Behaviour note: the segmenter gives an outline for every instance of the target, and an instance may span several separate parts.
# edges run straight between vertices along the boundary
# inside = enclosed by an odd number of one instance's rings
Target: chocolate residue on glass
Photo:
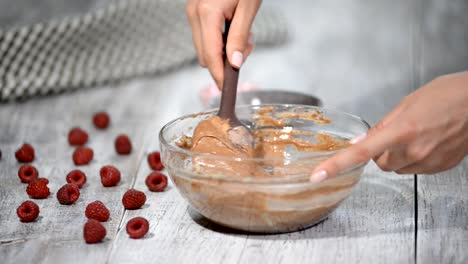
[[[251,129],[255,143],[253,152],[239,154],[226,140],[226,125],[215,117],[211,117],[200,122],[193,137],[181,136],[176,144],[180,147],[196,152],[211,153],[216,155],[191,155],[187,163],[189,170],[179,169],[169,170],[174,182],[181,192],[202,215],[219,224],[238,229],[257,232],[281,232],[301,229],[321,221],[347,197],[360,179],[363,168],[317,184],[309,183],[310,172],[327,156],[309,159],[307,152],[324,152],[338,150],[349,146],[348,140],[335,135],[302,129],[294,124],[300,123],[304,127],[319,126],[333,122],[318,111],[275,113],[276,107],[262,107],[255,112]],[[271,183],[263,184],[262,180],[272,181],[279,180],[280,184]],[[219,156],[235,157],[240,159],[225,159]],[[253,179],[258,180],[259,184],[249,184]],[[285,184],[281,181],[288,178]],[[298,155],[296,160],[293,155]],[[301,158],[303,152],[305,158]]]
[[[253,152],[243,153],[237,151],[233,151],[234,148],[226,141],[225,132],[225,127],[218,117],[214,116],[200,122],[200,124],[195,130],[193,138],[185,135],[180,138],[176,143],[177,146],[197,152],[208,153],[225,156],[247,158],[280,158],[284,157],[284,152],[287,146],[293,147],[298,151],[302,152],[323,151],[334,151],[350,146],[346,139],[336,137],[323,133],[319,133],[308,131],[296,130],[287,126],[287,119],[296,118],[314,121],[317,125],[329,124],[331,120],[323,116],[322,112],[316,110],[305,113],[298,113],[290,112],[274,114],[273,107],[264,107],[257,110],[252,131],[254,136],[255,144]],[[306,140],[297,138],[298,135],[305,137],[312,140]]]

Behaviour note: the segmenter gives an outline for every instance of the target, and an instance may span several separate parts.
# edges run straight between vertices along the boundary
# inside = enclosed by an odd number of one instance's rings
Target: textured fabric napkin
[[[185,15],[185,1],[165,0],[141,0],[101,1],[93,7],[79,13],[70,14],[43,19],[39,18],[31,19],[16,24],[6,23],[4,18],[0,31],[0,101],[28,98],[35,95],[46,95],[125,79],[137,76],[160,73],[180,67],[195,60],[195,52],[192,44],[190,28]],[[279,44],[285,41],[287,36],[286,24],[282,16],[272,10],[262,7],[254,25],[253,31],[257,45],[268,45]],[[21,10],[21,14],[27,14],[27,10]],[[33,1],[37,6],[41,1]]]

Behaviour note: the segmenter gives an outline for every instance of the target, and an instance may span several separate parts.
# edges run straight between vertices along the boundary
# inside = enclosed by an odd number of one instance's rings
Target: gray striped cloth
[[[37,95],[45,95],[122,80],[141,75],[162,73],[195,61],[196,57],[192,43],[190,28],[185,15],[185,1],[165,0],[143,0],[101,1],[97,5],[78,14],[69,14],[49,19],[10,25],[3,19],[0,11],[0,22],[4,22],[0,30],[0,101],[22,99]],[[287,36],[286,24],[282,16],[263,6],[254,24],[253,31],[257,45],[270,45],[283,43]],[[6,11],[1,6],[12,2],[9,0],[0,2],[0,9]],[[43,1],[31,1],[36,5]]]

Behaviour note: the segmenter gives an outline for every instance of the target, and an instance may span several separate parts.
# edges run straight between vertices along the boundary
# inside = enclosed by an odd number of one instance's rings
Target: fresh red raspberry
[[[166,187],[168,183],[168,181],[167,177],[163,174],[159,172],[155,171],[148,175],[145,181],[146,184],[149,190],[153,192],[163,192]]]
[[[80,188],[86,183],[87,179],[85,173],[80,170],[72,170],[67,174],[66,179],[67,183],[72,183],[76,185]]]
[[[121,178],[121,174],[119,170],[115,167],[110,165],[106,165],[108,166],[105,166],[100,169],[100,173],[101,181],[104,187],[108,187],[115,186],[120,182]]]
[[[127,135],[123,134],[120,135],[119,134],[115,141],[115,148],[117,153],[123,155],[131,153],[132,147],[130,140]]]
[[[34,180],[38,178],[39,176],[37,169],[34,166],[30,165],[22,165],[18,171],[18,175],[22,183],[29,183]]]
[[[94,114],[93,118],[93,122],[97,129],[104,129],[108,127],[110,122],[110,118],[108,114],[105,112],[98,112]]]
[[[100,222],[104,222],[108,220],[110,216],[110,213],[107,207],[100,201],[95,201],[87,205],[85,212],[86,217],[90,219],[94,219],[100,221]]]
[[[163,169],[164,169],[164,167],[161,161],[160,152],[156,151],[151,153],[150,153],[147,158],[148,163],[151,168],[151,169],[159,171]]]
[[[145,218],[141,217],[135,217],[128,222],[126,226],[126,230],[130,237],[136,239],[143,237],[149,230],[149,223]]]
[[[73,153],[73,155],[72,157],[75,164],[76,165],[85,165],[87,164],[93,159],[94,153],[92,149],[87,147],[83,147],[79,146],[81,147],[77,147]]]
[[[146,201],[146,197],[145,193],[142,192],[134,189],[130,189],[123,195],[122,200],[122,202],[124,206],[125,209],[138,209],[142,207],[145,203]]]
[[[29,144],[28,143],[24,143],[15,153],[15,156],[18,161],[19,162],[24,163],[31,162],[34,160],[35,154],[34,148]]]
[[[88,140],[88,133],[80,128],[78,127],[73,127],[69,132],[68,136],[68,140],[70,145],[84,145]]]
[[[67,183],[60,188],[57,193],[57,200],[58,200],[60,204],[66,205],[70,205],[74,203],[78,200],[80,196],[80,192],[78,186],[74,184],[70,183]]]
[[[35,199],[44,199],[48,197],[50,195],[50,191],[47,185],[50,182],[45,178],[38,178],[30,182],[26,189],[27,194],[32,198]]]
[[[103,240],[106,235],[106,230],[104,226],[98,221],[94,219],[90,219],[85,223],[83,231],[84,239],[87,243],[97,243]]]
[[[20,219],[21,222],[31,222],[35,220],[38,216],[40,212],[39,207],[37,204],[32,201],[24,201],[17,209],[17,214]]]

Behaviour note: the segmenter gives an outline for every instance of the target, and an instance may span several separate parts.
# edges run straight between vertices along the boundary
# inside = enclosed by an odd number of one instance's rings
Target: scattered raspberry
[[[22,165],[18,171],[18,175],[22,183],[29,183],[34,180],[38,178],[39,176],[37,169],[34,166],[30,165]]]
[[[151,169],[159,171],[165,168],[161,162],[160,152],[156,151],[151,153],[150,153],[147,158],[148,163],[151,168]]]
[[[71,183],[76,185],[80,188],[86,183],[87,179],[85,173],[80,170],[72,170],[67,174],[66,179],[67,183]]]
[[[141,217],[135,217],[128,222],[126,226],[126,230],[130,237],[136,239],[143,237],[148,231],[149,229],[149,223],[145,218]]]
[[[44,199],[48,197],[50,195],[50,191],[47,185],[50,182],[45,178],[38,178],[30,182],[26,189],[27,194],[32,198],[35,199]]]
[[[77,147],[74,152],[72,157],[75,164],[76,165],[85,165],[89,163],[93,158],[93,156],[94,154],[92,149],[87,147]]]
[[[115,186],[119,183],[121,178],[121,174],[119,170],[113,166],[109,165],[102,167],[100,171],[101,181],[104,187],[108,187]]]
[[[163,192],[166,187],[168,182],[167,177],[163,174],[159,172],[155,171],[148,175],[145,181],[146,184],[149,190],[153,192]]]
[[[106,230],[104,226],[98,221],[94,219],[90,219],[85,223],[83,231],[84,239],[87,243],[97,243],[103,240],[106,235]]]
[[[25,143],[15,152],[15,156],[18,161],[24,163],[31,162],[34,160],[35,154],[34,148],[29,144],[28,143]]]
[[[76,202],[80,196],[80,192],[78,186],[74,184],[67,183],[59,189],[56,196],[60,204],[66,205],[70,205]]]
[[[127,135],[123,134],[122,134],[118,136],[115,141],[115,148],[117,153],[123,155],[128,154],[131,152],[132,146],[130,140]]]
[[[90,219],[94,219],[100,221],[100,222],[104,222],[108,220],[110,216],[110,213],[107,207],[100,201],[95,201],[87,205],[85,212],[86,217]]]
[[[97,112],[99,113],[95,113],[93,117],[93,122],[96,127],[96,128],[103,129],[107,128],[110,122],[110,118],[108,114],[105,112]]]
[[[124,206],[125,209],[138,209],[142,207],[145,204],[146,200],[146,195],[142,192],[134,189],[129,189],[123,196],[122,198],[122,202]]]
[[[80,128],[79,127],[75,127],[70,130],[68,136],[68,140],[70,145],[84,145],[88,140],[88,133]]]
[[[40,211],[38,205],[32,201],[24,201],[17,209],[17,214],[20,219],[21,222],[31,222],[35,220],[38,216]]]

